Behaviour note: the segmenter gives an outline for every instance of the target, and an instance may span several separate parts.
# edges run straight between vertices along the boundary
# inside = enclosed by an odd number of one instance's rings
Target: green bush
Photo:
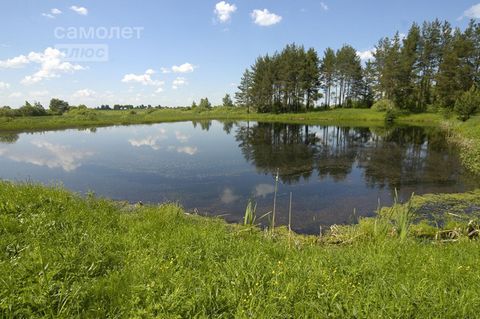
[[[479,110],[480,106],[480,92],[473,85],[470,90],[465,92],[456,100],[454,109],[457,114],[458,119],[463,121],[467,120]]]
[[[388,110],[389,109],[393,109],[395,108],[395,104],[390,100],[386,99],[382,99],[377,101],[376,101],[371,108],[371,109],[379,112],[383,112]]]
[[[25,105],[18,109],[16,112],[19,116],[40,116],[47,115],[46,111],[40,103],[36,102],[32,105],[28,102],[26,101]]]
[[[0,108],[0,117],[13,117],[17,114],[15,114],[15,110],[12,110],[10,107],[6,106],[5,106]]]

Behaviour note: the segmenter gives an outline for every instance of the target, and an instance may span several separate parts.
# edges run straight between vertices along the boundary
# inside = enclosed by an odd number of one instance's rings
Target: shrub
[[[398,109],[394,108],[388,108],[385,114],[384,118],[386,122],[390,123],[394,122],[394,120],[398,117],[399,113],[400,113]]]
[[[465,92],[456,100],[454,109],[458,116],[458,119],[464,121],[468,120],[469,118],[477,112],[480,107],[480,92],[473,85],[470,90]]]
[[[386,111],[389,109],[394,109],[395,107],[394,103],[390,100],[386,99],[381,99],[374,103],[371,109],[380,112]]]
[[[52,98],[50,102],[49,107],[50,111],[54,114],[62,114],[67,111],[70,107],[68,103],[68,102],[56,98]]]
[[[17,114],[15,114],[15,110],[12,110],[10,107],[6,106],[5,106],[0,108],[0,117],[13,117]]]
[[[27,101],[26,101],[24,106],[20,107],[16,113],[20,115],[21,116],[40,116],[47,115],[46,111],[40,103],[36,102],[32,105]]]

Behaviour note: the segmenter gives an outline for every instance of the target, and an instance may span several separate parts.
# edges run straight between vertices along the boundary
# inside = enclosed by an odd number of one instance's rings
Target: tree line
[[[392,37],[385,37],[379,40],[373,51],[373,58],[363,63],[354,48],[347,44],[336,50],[327,47],[320,58],[313,47],[307,50],[302,46],[294,44],[287,45],[281,52],[258,57],[253,65],[245,70],[242,76],[235,96],[236,104],[260,112],[290,112],[307,111],[317,106],[325,108],[338,107],[370,107],[377,101],[384,99],[390,101],[400,110],[412,112],[423,112],[427,109],[449,111],[455,110],[460,116],[473,114],[478,108],[480,101],[480,24],[472,20],[463,31],[459,28],[453,28],[449,22],[433,21],[420,25],[413,23],[407,34],[403,36],[398,32]]]
[[[26,100],[24,105],[17,109],[14,109],[8,106],[4,106],[0,108],[0,117],[10,117],[33,116],[60,115],[72,109],[84,109],[88,108],[84,105],[80,105],[75,107],[68,104],[70,103],[60,99],[54,98],[50,100],[48,111],[40,102],[35,102],[32,104]]]

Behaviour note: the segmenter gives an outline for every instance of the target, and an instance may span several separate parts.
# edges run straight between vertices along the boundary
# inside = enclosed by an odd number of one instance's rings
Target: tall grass
[[[244,216],[244,225],[247,226],[253,226],[255,225],[257,216],[256,215],[256,207],[257,207],[256,203],[253,202],[253,200],[249,200],[247,204],[247,205]]]
[[[292,235],[296,244],[292,246],[279,228],[274,237],[254,227],[228,224],[218,219],[186,214],[182,208],[174,204],[136,207],[93,197],[82,198],[62,189],[27,184],[17,185],[0,181],[0,318],[60,317],[64,318],[329,318],[476,318],[480,304],[479,276],[480,242],[464,237],[452,244],[433,240],[431,244],[415,238],[412,223],[405,242],[388,230],[386,235],[373,236],[373,220],[396,225],[385,217],[360,220],[357,226],[338,226],[338,235],[346,234],[354,240],[328,243],[329,233],[321,237]]]

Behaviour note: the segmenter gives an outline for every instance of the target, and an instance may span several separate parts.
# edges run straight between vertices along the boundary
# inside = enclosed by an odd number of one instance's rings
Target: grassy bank
[[[195,317],[316,318],[428,317],[472,318],[477,316],[480,303],[480,243],[465,236],[465,224],[458,223],[459,235],[455,242],[422,238],[417,231],[420,226],[409,226],[404,237],[401,232],[403,205],[393,210],[385,209],[378,218],[361,220],[358,225],[341,227],[322,237],[289,236],[286,231],[269,234],[254,228],[227,224],[220,220],[185,214],[181,208],[171,204],[154,207],[132,207],[89,197],[83,199],[67,191],[32,185],[16,185],[0,181],[0,316],[4,318],[45,316],[56,317],[188,318]],[[442,199],[458,208],[462,201],[480,205],[480,192]],[[419,198],[414,207],[423,207],[431,199]]]
[[[244,108],[227,108],[219,107],[206,111],[174,109],[121,111],[111,111],[89,110],[81,112],[65,113],[64,115],[33,117],[0,118],[0,131],[23,131],[28,130],[32,131],[70,128],[93,127],[115,125],[146,124],[166,122],[193,120],[241,120],[264,121],[279,121],[289,123],[319,124],[321,123],[351,125],[384,125],[384,114],[368,109],[338,109],[306,113],[288,114],[270,114],[250,113]],[[436,125],[442,118],[435,114],[421,114],[401,117],[396,121],[400,123]]]
[[[443,125],[444,129],[448,131],[450,143],[451,142],[458,145],[460,156],[465,167],[480,177],[480,116],[476,116],[465,122],[452,121],[444,122]]]

